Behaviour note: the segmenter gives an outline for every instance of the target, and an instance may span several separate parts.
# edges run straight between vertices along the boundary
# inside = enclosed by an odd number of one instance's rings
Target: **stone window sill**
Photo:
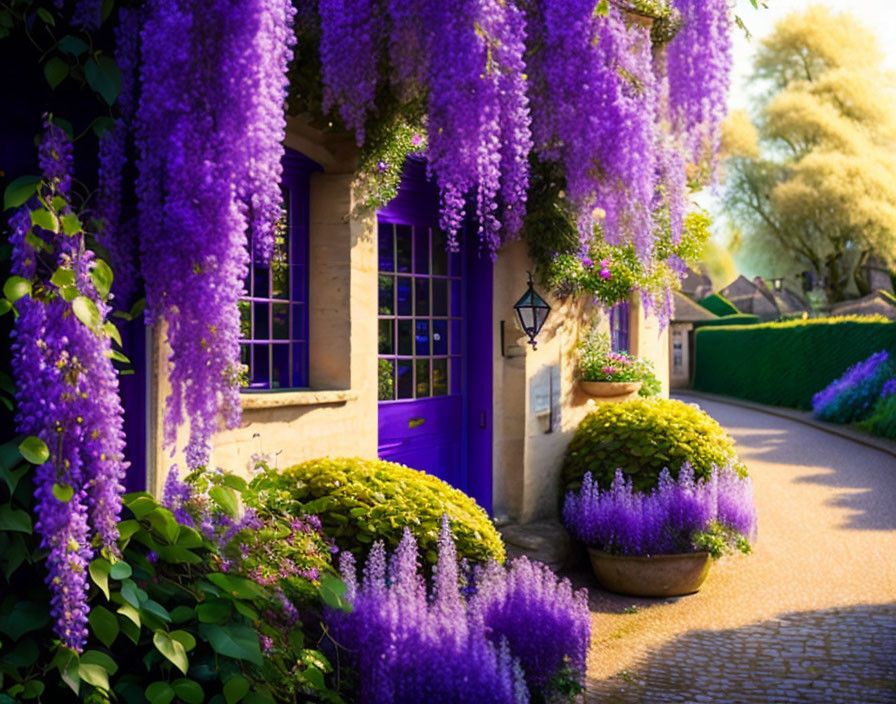
[[[241,393],[241,406],[245,410],[290,407],[297,406],[311,406],[343,404],[358,399],[358,393],[350,390],[291,390],[289,391],[265,391],[245,392]]]

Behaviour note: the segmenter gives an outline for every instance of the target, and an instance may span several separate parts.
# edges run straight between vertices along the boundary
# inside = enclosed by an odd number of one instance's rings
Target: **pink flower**
[[[605,366],[601,369],[605,375],[611,376],[617,372],[618,371],[616,367],[612,366]]]
[[[599,274],[603,279],[611,279],[612,275],[609,269],[610,263],[610,259],[604,259],[600,261],[601,268]]]

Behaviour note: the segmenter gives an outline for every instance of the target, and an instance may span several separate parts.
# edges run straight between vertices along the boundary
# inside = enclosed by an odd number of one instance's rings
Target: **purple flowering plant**
[[[715,559],[733,547],[747,554],[756,535],[756,513],[751,480],[730,467],[714,468],[708,479],[696,479],[689,463],[685,463],[674,480],[667,469],[661,473],[656,487],[647,492],[635,491],[630,480],[618,469],[611,488],[601,489],[588,472],[585,476],[580,491],[567,493],[563,509],[564,521],[572,536],[587,545],[613,554],[634,555],[669,554],[708,550]]]
[[[458,562],[447,518],[443,518],[439,536],[438,560],[430,590],[420,573],[417,545],[407,529],[395,552],[388,557],[381,541],[374,545],[359,581],[351,552],[341,554],[340,565],[352,611],[329,613],[328,629],[358,677],[357,700],[387,704],[395,702],[526,702],[569,701],[582,691],[591,626],[585,591],[575,592],[567,580],[560,580],[545,566],[520,558],[507,567],[493,563],[470,571]]]
[[[896,364],[885,349],[848,368],[839,378],[813,396],[812,401],[813,415],[822,420],[840,423],[849,423],[863,420],[872,413],[879,398],[885,396],[885,388],[889,394],[896,390]]]

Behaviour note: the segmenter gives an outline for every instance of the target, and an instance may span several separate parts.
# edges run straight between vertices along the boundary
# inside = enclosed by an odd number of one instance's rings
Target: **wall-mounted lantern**
[[[531,274],[528,271],[528,291],[515,303],[513,307],[517,314],[520,325],[528,337],[533,349],[537,349],[536,338],[543,326],[551,309],[550,305],[535,291]]]

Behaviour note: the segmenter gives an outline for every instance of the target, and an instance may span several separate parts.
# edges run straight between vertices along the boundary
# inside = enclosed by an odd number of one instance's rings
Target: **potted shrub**
[[[713,559],[732,548],[748,553],[756,530],[756,516],[750,479],[730,466],[713,469],[708,478],[696,478],[690,463],[684,463],[675,480],[667,468],[662,471],[654,488],[644,492],[636,491],[631,480],[619,469],[610,488],[602,489],[589,472],[585,475],[580,492],[568,492],[563,511],[564,521],[571,534],[587,546],[593,569],[599,582],[610,591],[637,596],[664,597],[694,593],[701,587]]]
[[[651,361],[631,356],[627,353],[612,351],[609,335],[590,328],[577,345],[579,355],[578,366],[580,377],[580,386],[584,392],[592,396],[604,398],[614,398],[626,397],[635,393],[645,396],[656,395],[660,390],[660,382],[656,379]]]

